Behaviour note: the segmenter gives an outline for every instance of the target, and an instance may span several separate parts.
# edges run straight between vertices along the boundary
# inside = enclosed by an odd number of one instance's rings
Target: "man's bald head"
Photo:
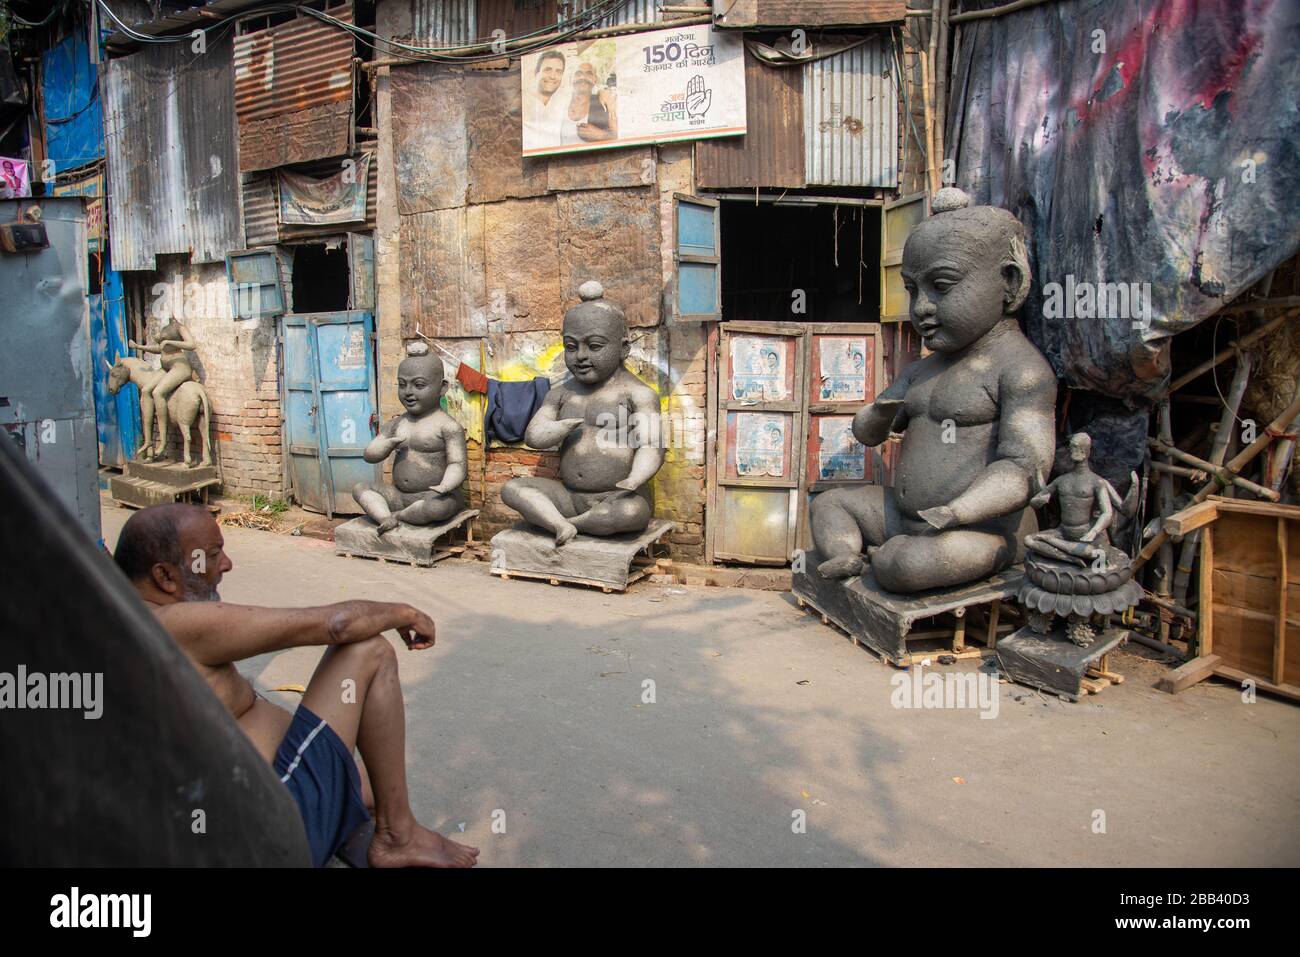
[[[217,599],[216,586],[232,565],[224,552],[224,544],[220,530],[206,509],[193,505],[177,503],[150,507],[134,513],[122,528],[113,559],[146,599],[160,602],[173,601],[213,600]]]

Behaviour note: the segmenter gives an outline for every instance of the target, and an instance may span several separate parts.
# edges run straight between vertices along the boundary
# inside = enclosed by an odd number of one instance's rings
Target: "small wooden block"
[[[1155,687],[1159,690],[1172,694],[1176,694],[1211,676],[1222,661],[1218,655],[1211,654],[1193,659],[1168,672],[1157,681]]]

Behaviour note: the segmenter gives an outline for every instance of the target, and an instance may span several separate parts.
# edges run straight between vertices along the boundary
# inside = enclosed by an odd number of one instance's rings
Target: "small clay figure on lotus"
[[[652,479],[664,461],[664,452],[657,442],[658,395],[623,366],[631,347],[623,309],[603,298],[602,284],[591,280],[579,286],[580,303],[567,311],[563,321],[564,360],[572,377],[550,391],[528,425],[524,442],[536,449],[560,448],[559,480],[542,477],[518,477],[505,483],[501,500],[533,524],[553,532],[557,547],[573,539],[578,533],[605,536],[645,530],[652,519],[652,509],[643,487]]]
[[[466,439],[463,428],[439,406],[448,386],[441,360],[430,354],[428,344],[417,342],[407,346],[407,357],[399,364],[397,377],[398,395],[407,412],[388,421],[362,453],[366,462],[379,463],[395,453],[392,471],[393,482],[356,483],[351,494],[368,517],[377,525],[377,534],[382,535],[403,523],[414,526],[426,526],[447,520],[465,508],[460,488],[467,475]]]
[[[853,420],[853,434],[866,446],[880,445],[893,431],[903,435],[893,486],[844,487],[823,493],[811,503],[812,535],[821,560],[817,570],[825,578],[848,577],[864,570],[863,547],[877,583],[887,591],[909,593],[979,581],[1023,558],[1023,540],[1037,525],[1028,501],[1053,459],[1056,380],[1045,359],[1020,331],[1016,315],[1031,288],[1023,227],[1006,209],[970,205],[964,192],[948,187],[934,196],[932,215],[917,226],[905,244],[901,273],[910,297],[910,320],[930,353],[912,364]]]

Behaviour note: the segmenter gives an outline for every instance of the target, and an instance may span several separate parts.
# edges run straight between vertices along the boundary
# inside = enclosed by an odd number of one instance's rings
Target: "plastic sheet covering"
[[[957,182],[980,202],[1006,207],[1027,227],[1035,284],[1024,313],[1028,333],[1070,385],[1086,387],[1139,405],[1163,393],[1168,378],[1166,339],[1209,316],[1300,248],[1300,105],[1300,4],[1290,0],[1199,3],[1194,0],[1061,0],[994,18],[963,23],[953,79],[946,150],[956,161]],[[1061,314],[1054,317],[1050,283],[1059,283]],[[1071,310],[1062,300],[1072,290],[1084,308]],[[963,9],[994,6],[1001,0],[982,0]],[[1149,318],[1134,295],[1149,296]]]
[[[81,31],[74,31],[42,56],[42,84],[48,157],[54,162],[57,173],[87,164],[104,156],[103,124],[96,69],[90,62],[86,40]]]

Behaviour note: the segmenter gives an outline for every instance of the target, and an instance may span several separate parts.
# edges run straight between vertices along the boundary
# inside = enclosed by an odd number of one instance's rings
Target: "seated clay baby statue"
[[[392,470],[393,482],[356,483],[352,496],[368,517],[377,524],[380,536],[402,524],[425,526],[445,521],[465,508],[460,487],[467,475],[465,434],[463,428],[439,406],[448,385],[441,360],[429,354],[427,343],[408,345],[407,356],[397,368],[398,397],[407,412],[388,421],[362,453],[366,462],[379,463],[395,452]]]
[[[541,477],[514,477],[502,489],[502,501],[531,523],[553,532],[558,547],[580,533],[602,536],[645,530],[653,514],[643,488],[663,464],[664,452],[651,438],[659,432],[649,424],[659,416],[659,396],[622,365],[631,350],[625,315],[618,306],[604,299],[601,283],[590,281],[578,288],[582,302],[566,312],[563,322],[564,361],[572,377],[550,391],[525,432],[525,444],[537,449],[560,448],[559,480]]]
[[[1027,505],[1053,461],[1056,382],[1048,363],[1021,332],[1015,315],[1029,292],[1030,276],[1022,226],[1008,211],[988,206],[969,207],[965,193],[949,187],[935,195],[932,215],[917,226],[905,244],[901,273],[910,297],[910,319],[930,354],[909,365],[892,384],[853,417],[852,432],[865,446],[877,446],[895,432],[903,434],[893,487],[874,486],[833,489],[814,499],[811,510],[812,534],[821,559],[817,571],[825,578],[847,577],[863,571],[863,547],[877,583],[887,591],[907,593],[974,582],[997,573],[1023,557],[1023,537],[1036,530],[1036,519]]]

